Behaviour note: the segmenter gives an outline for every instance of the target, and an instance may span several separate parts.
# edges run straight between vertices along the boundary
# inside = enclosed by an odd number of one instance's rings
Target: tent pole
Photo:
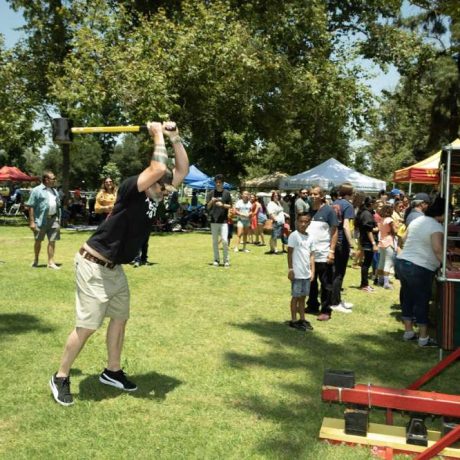
[[[412,181],[410,181],[409,184],[409,189],[408,191],[409,197],[412,193]]]

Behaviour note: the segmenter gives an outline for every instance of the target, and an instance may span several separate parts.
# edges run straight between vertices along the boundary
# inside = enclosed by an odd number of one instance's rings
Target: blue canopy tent
[[[193,189],[200,189],[213,190],[215,187],[214,179],[212,178],[208,178],[207,180],[191,182],[185,185]],[[224,181],[224,189],[230,190],[229,189],[235,188],[230,184]]]
[[[195,165],[191,165],[189,169],[189,173],[188,174],[184,179],[183,183],[186,185],[196,182],[196,183],[212,179],[207,175],[198,169]]]
[[[191,165],[189,169],[189,173],[184,179],[183,184],[188,187],[195,189],[206,189],[206,190],[215,188],[214,179],[201,171],[194,165]],[[230,189],[235,188],[230,184],[224,182],[224,189]]]

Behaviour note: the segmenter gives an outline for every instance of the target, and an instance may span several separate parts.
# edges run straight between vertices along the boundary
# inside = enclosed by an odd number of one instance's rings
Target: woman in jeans
[[[432,285],[436,271],[439,267],[443,256],[443,227],[445,199],[437,197],[427,209],[424,216],[418,218],[409,225],[407,236],[403,250],[396,259],[396,271],[401,283],[401,297],[402,317],[405,329],[403,340],[410,341],[417,339],[414,329],[414,317],[419,329],[418,343],[420,347],[432,347],[437,346],[436,342],[428,336],[427,331],[429,304],[431,297]]]

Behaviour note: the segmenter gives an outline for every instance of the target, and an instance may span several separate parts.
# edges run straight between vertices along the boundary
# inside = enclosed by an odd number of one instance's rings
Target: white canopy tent
[[[386,188],[386,182],[381,180],[364,175],[344,165],[333,158],[330,159],[319,165],[309,170],[293,176],[290,176],[280,180],[279,187],[284,190],[296,190],[314,185],[318,185],[327,190],[339,186],[345,182],[350,182],[354,187],[356,191],[372,193],[376,193],[381,190]]]

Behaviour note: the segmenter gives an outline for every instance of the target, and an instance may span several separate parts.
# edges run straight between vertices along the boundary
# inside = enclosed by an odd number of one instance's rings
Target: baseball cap
[[[396,189],[392,189],[390,193],[390,194],[394,196],[396,195],[400,195],[401,193],[401,191],[400,190],[395,188]]]
[[[427,193],[421,192],[422,193],[418,193],[413,197],[413,201],[431,203],[431,201],[430,197]]]

